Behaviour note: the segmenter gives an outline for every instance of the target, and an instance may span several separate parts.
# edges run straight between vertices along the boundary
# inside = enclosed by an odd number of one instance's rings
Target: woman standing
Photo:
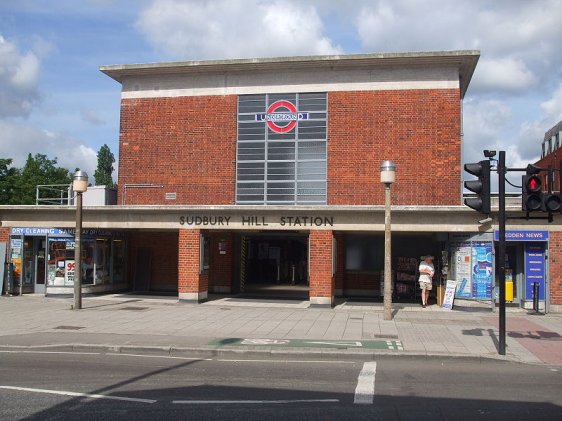
[[[424,308],[426,307],[430,292],[432,288],[432,279],[435,272],[433,262],[434,257],[430,255],[426,255],[422,261],[419,266],[420,277],[419,278],[419,283],[421,291],[422,307]]]

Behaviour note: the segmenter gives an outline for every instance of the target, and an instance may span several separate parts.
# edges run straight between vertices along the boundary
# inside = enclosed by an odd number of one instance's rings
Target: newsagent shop
[[[83,220],[86,245],[82,254],[82,266],[92,292],[121,290],[176,294],[181,301],[199,302],[212,298],[209,294],[302,298],[314,306],[333,306],[337,297],[377,300],[381,296],[384,264],[385,186],[380,179],[380,162],[391,159],[396,165],[396,181],[391,185],[393,300],[418,302],[417,269],[422,255],[434,255],[437,272],[433,283],[440,287],[448,280],[457,281],[457,298],[489,301],[497,298],[495,252],[498,228],[496,207],[488,220],[462,204],[462,105],[479,57],[479,51],[436,52],[271,58],[102,66],[101,71],[121,84],[121,118],[119,138],[119,173],[117,206],[85,206]],[[5,243],[12,270],[12,288],[23,284],[23,292],[54,294],[70,293],[72,282],[74,208],[70,206],[0,207],[0,243]],[[562,226],[558,217],[548,226],[522,220],[508,226],[506,262],[506,299],[515,305],[528,307],[532,301],[532,285],[538,281],[542,307],[553,312],[561,307]],[[520,203],[508,203],[508,213],[521,215]],[[442,288],[435,288],[433,300],[439,300]]]

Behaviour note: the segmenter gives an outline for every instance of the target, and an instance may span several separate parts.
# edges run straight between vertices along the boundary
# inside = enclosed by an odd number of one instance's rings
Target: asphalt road
[[[0,419],[5,420],[114,420],[123,419],[146,420],[160,419],[209,420],[291,420],[295,419],[342,420],[472,420],[477,419],[512,420],[562,420],[562,368],[516,364],[496,361],[436,358],[385,357],[373,362],[351,361],[264,360],[222,359],[205,360],[151,355],[97,354],[31,352],[0,352]]]

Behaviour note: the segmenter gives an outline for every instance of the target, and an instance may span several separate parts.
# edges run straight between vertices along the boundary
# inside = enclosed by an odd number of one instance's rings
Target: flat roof
[[[259,58],[218,60],[163,62],[159,63],[108,65],[100,66],[100,71],[121,83],[126,78],[152,75],[156,75],[212,73],[247,72],[282,70],[304,70],[328,68],[337,71],[364,68],[391,67],[422,67],[455,66],[459,71],[461,98],[465,95],[480,55],[480,50],[459,50],[455,51],[380,53],[337,55],[302,56]]]

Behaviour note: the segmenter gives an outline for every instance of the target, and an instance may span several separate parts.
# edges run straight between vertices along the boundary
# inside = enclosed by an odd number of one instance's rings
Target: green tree
[[[16,204],[12,201],[14,196],[15,190],[15,184],[17,179],[19,175],[19,169],[13,167],[9,168],[12,162],[12,159],[8,159],[0,158],[0,205],[5,205]]]
[[[70,184],[72,181],[72,175],[68,169],[56,166],[58,158],[48,159],[46,155],[40,154],[33,156],[29,154],[25,165],[20,171],[19,177],[16,178],[14,185],[14,195],[12,199],[13,204],[21,204],[28,205],[35,204],[36,200],[36,185]]]
[[[97,157],[98,161],[96,170],[94,174],[95,181],[95,185],[104,185],[110,188],[114,188],[115,184],[112,178],[112,174],[114,170],[113,164],[115,160],[114,156],[109,147],[105,143],[98,152]]]

